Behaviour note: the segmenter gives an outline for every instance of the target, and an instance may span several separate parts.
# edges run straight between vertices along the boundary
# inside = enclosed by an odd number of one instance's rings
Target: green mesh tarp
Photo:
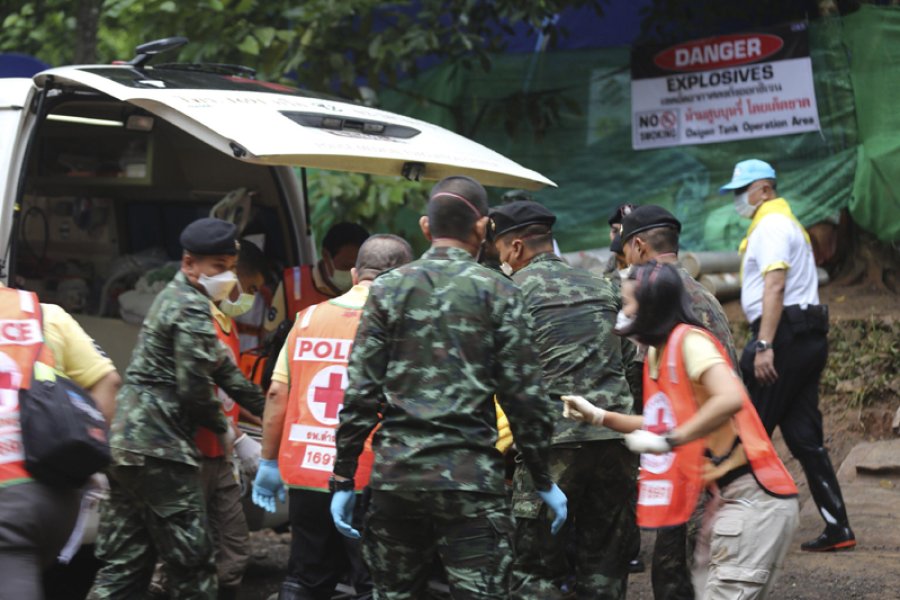
[[[900,111],[896,105],[900,96],[900,10],[865,6],[846,19],[843,35],[851,60],[850,73],[856,102],[859,143],[856,174],[850,208],[854,221],[886,242],[900,240]]]
[[[683,245],[688,250],[734,250],[748,225],[734,214],[731,196],[718,196],[718,187],[729,180],[734,163],[753,156],[773,163],[779,175],[779,191],[790,201],[801,222],[808,225],[833,217],[848,205],[856,221],[885,239],[897,239],[900,228],[897,201],[888,184],[900,163],[900,112],[889,106],[900,93],[900,10],[868,7],[851,17],[822,20],[810,26],[811,55],[822,132],[714,144],[639,151],[631,149],[629,49],[623,48],[496,57],[490,73],[438,67],[405,84],[404,90],[382,97],[384,107],[431,121],[463,133],[553,179],[560,188],[536,192],[536,198],[558,213],[557,237],[564,252],[608,245],[606,220],[614,207],[623,202],[660,204],[670,209],[684,222]],[[862,115],[857,129],[856,105],[871,107],[871,114]],[[873,63],[860,67],[861,55]],[[847,47],[854,51],[851,66]]]

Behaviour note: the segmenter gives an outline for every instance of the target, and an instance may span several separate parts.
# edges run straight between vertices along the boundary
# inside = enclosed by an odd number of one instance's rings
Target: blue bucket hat
[[[776,180],[776,173],[772,166],[762,160],[756,159],[749,159],[736,164],[731,181],[720,188],[719,193],[724,194],[734,190],[743,188],[758,180],[765,179]]]

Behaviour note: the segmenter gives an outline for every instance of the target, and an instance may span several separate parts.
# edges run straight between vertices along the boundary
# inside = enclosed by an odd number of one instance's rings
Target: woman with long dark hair
[[[706,506],[693,577],[698,599],[762,599],[768,596],[798,523],[798,504],[794,482],[781,462],[723,348],[699,323],[693,313],[678,272],[671,266],[653,261],[633,268],[622,287],[623,306],[616,332],[648,347],[644,373],[644,415],[629,415],[605,411],[577,396],[563,396],[566,416],[626,433],[625,441],[631,450],[642,454],[638,506],[638,524],[649,529],[680,525],[688,520],[704,487],[709,487],[713,497]]]

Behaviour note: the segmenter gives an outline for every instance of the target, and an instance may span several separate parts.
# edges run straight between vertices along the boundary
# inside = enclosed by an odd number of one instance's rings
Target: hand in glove
[[[624,440],[629,450],[635,453],[641,454],[645,453],[658,454],[668,453],[672,450],[672,446],[667,438],[643,429],[638,429],[624,436]]]
[[[572,420],[581,421],[598,426],[602,425],[606,414],[605,410],[595,406],[582,396],[564,395],[560,397],[564,403],[563,416]]]
[[[342,490],[333,492],[330,508],[330,510],[336,529],[343,535],[351,539],[359,539],[361,536],[359,532],[351,526],[356,496],[354,491],[346,490]]]
[[[543,491],[538,491],[539,496],[548,506],[553,511],[555,516],[551,526],[551,534],[556,535],[563,526],[567,518],[567,498],[560,488],[554,483],[549,490]]]
[[[255,475],[259,467],[260,459],[261,444],[244,432],[234,443],[234,450],[241,463],[244,473],[251,477]]]
[[[259,463],[259,467],[253,484],[252,499],[253,503],[270,513],[275,513],[275,498],[277,494],[279,502],[285,503],[285,489],[279,472],[277,459],[262,459]]]

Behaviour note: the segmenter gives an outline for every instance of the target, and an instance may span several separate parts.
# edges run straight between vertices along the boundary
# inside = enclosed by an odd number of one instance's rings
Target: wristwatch
[[[772,349],[772,346],[770,342],[763,340],[758,340],[756,343],[755,349],[757,353]]]
[[[353,479],[342,479],[338,480],[333,476],[330,477],[328,482],[329,492],[332,493],[339,491],[355,491],[355,483]]]

